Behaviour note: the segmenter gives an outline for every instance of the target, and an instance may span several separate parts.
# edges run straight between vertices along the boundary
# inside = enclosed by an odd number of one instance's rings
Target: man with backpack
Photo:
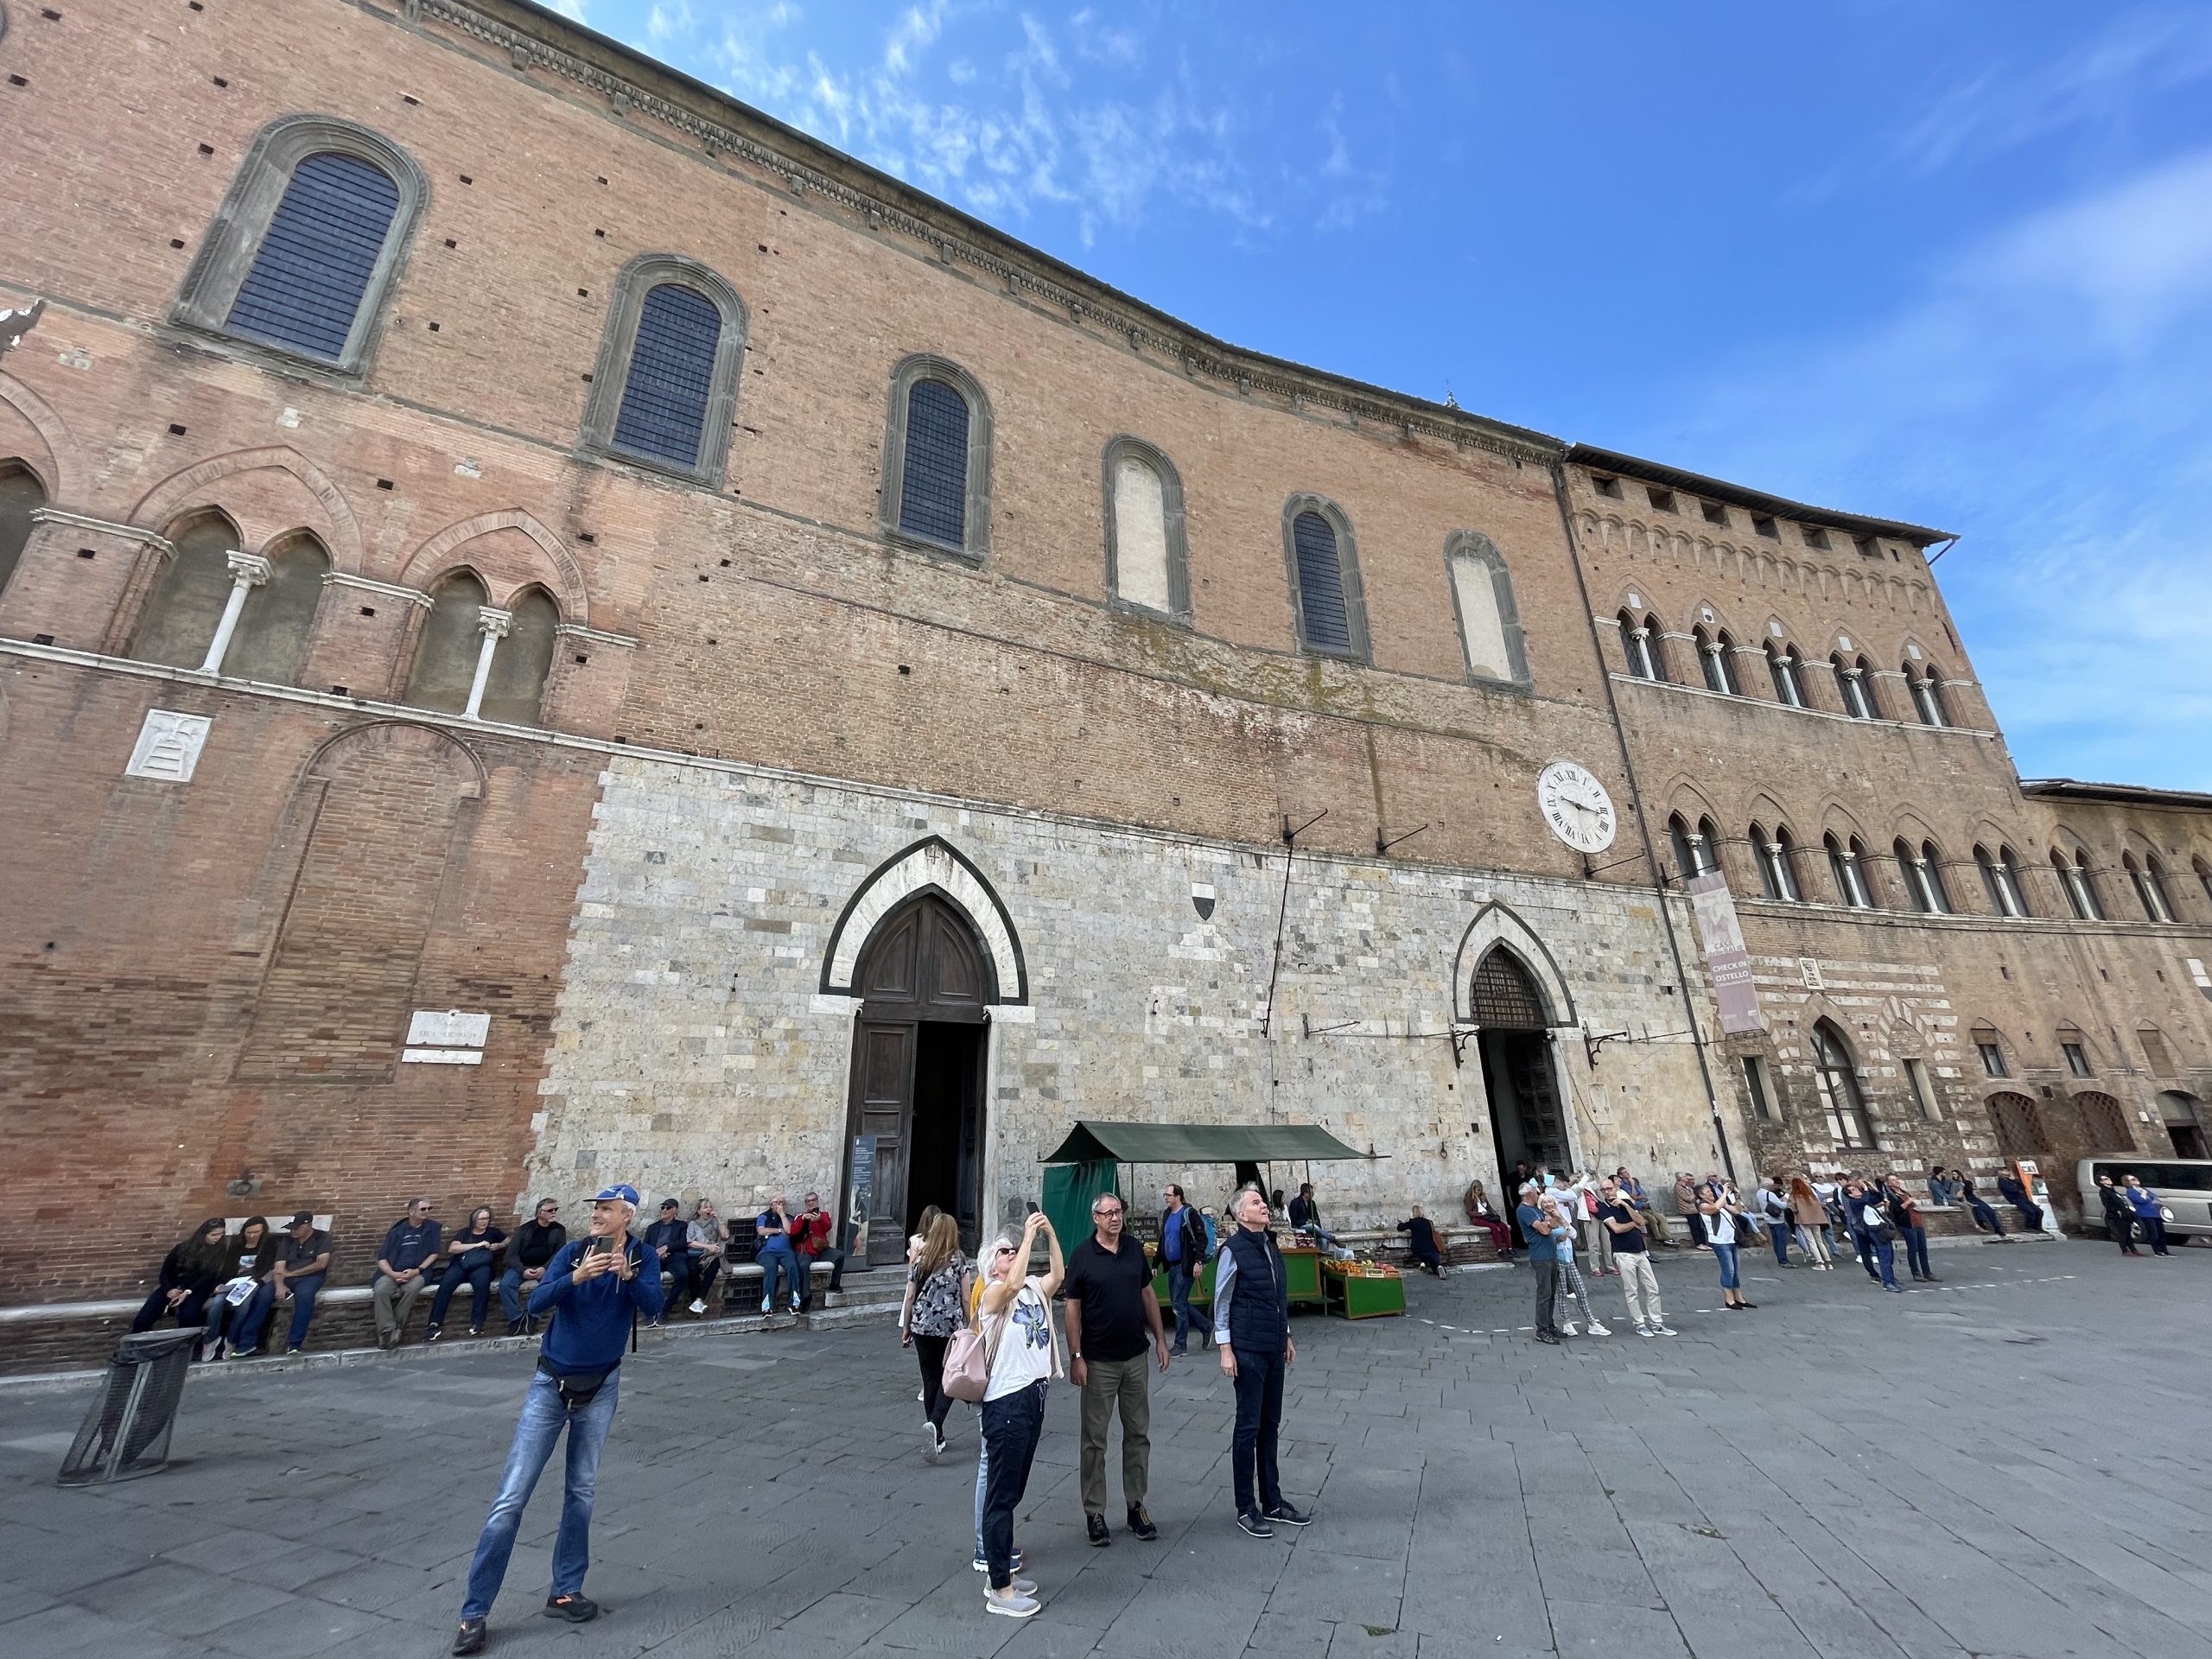
[[[1206,1256],[1208,1232],[1200,1213],[1188,1204],[1180,1185],[1171,1184],[1163,1188],[1164,1207],[1160,1226],[1161,1255],[1167,1275],[1171,1306],[1175,1319],[1175,1335],[1169,1353],[1176,1357],[1185,1354],[1189,1332],[1194,1321],[1190,1305],[1191,1292]]]
[[[564,1245],[552,1258],[529,1302],[533,1318],[552,1315],[504,1470],[500,1487],[477,1544],[452,1654],[477,1654],[485,1648],[486,1620],[510,1560],[524,1508],[565,1427],[569,1441],[561,1519],[555,1542],[547,1616],[580,1624],[595,1618],[600,1607],[582,1594],[599,1460],[617,1403],[620,1364],[639,1316],[657,1319],[664,1306],[658,1260],[649,1262],[627,1230],[639,1203],[636,1188],[623,1183],[603,1189],[594,1199],[589,1236]]]

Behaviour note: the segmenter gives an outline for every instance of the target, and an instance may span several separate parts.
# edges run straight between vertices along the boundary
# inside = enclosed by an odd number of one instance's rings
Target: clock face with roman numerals
[[[1561,842],[1586,855],[1603,851],[1612,844],[1617,829],[1617,816],[1612,800],[1600,783],[1586,768],[1570,761],[1557,761],[1546,767],[1537,780],[1537,799],[1547,826]]]

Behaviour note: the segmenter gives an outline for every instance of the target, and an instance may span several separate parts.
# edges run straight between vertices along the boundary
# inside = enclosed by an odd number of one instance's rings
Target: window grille
[[[1478,964],[1470,993],[1470,1014],[1475,1024],[1482,1027],[1542,1030],[1547,1025],[1541,997],[1524,968],[1510,952],[1499,948],[1491,951]]]
[[[248,274],[238,289],[225,326],[237,334],[334,363],[340,359],[400,202],[398,186],[385,172],[357,156],[328,151],[308,156],[296,167]]]
[[[1297,514],[1293,529],[1305,639],[1309,647],[1324,652],[1351,652],[1352,641],[1338,542],[1335,531],[1320,513],[1308,512]]]
[[[957,549],[965,545],[967,475],[970,413],[966,401],[956,389],[942,381],[925,378],[915,381],[909,390],[899,521],[900,531]]]
[[[721,326],[721,314],[710,300],[692,289],[672,283],[652,288],[643,301],[613,440],[614,449],[689,468],[698,464]]]

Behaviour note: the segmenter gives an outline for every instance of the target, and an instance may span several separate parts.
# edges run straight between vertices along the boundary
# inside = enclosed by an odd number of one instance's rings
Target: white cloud
[[[588,22],[586,13],[586,0],[547,0],[552,9],[562,15],[579,23]]]
[[[1899,297],[1887,318],[1857,335],[1769,343],[1764,361],[1732,365],[1681,394],[1682,414],[1637,442],[1703,469],[1816,502],[1944,524],[1965,534],[1938,574],[1969,631],[1967,644],[2025,771],[2212,788],[2212,699],[2198,671],[2202,617],[2212,613],[2212,540],[2199,506],[2212,480],[2212,148],[2178,157],[2025,215],[1930,269],[1885,270]]]
[[[2119,16],[2087,49],[2073,49],[2054,61],[2017,71],[2001,60],[1945,90],[1921,118],[1904,129],[1896,142],[1895,154],[1914,166],[1930,170],[2017,147],[2050,132],[2083,125],[2108,128],[2124,122],[2145,95],[2179,87],[2212,73],[2212,16],[2202,12],[2137,11]]]

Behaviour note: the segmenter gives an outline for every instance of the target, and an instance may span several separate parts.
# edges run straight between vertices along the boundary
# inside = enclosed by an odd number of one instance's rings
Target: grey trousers
[[[1535,1274],[1536,1309],[1535,1327],[1539,1333],[1559,1334],[1553,1308],[1558,1281],[1558,1262],[1554,1258],[1550,1260],[1535,1260],[1530,1262]]]
[[[1103,1516],[1107,1511],[1106,1452],[1113,1419],[1118,1410],[1122,1433],[1122,1485],[1125,1507],[1143,1504],[1147,1492],[1149,1446],[1149,1381],[1147,1369],[1150,1351],[1126,1361],[1085,1360],[1086,1376],[1081,1402],[1080,1474],[1082,1503],[1087,1514]]]
[[[402,1334],[415,1304],[429,1287],[428,1276],[418,1276],[403,1284],[379,1274],[372,1285],[372,1307],[375,1324],[380,1339]]]

